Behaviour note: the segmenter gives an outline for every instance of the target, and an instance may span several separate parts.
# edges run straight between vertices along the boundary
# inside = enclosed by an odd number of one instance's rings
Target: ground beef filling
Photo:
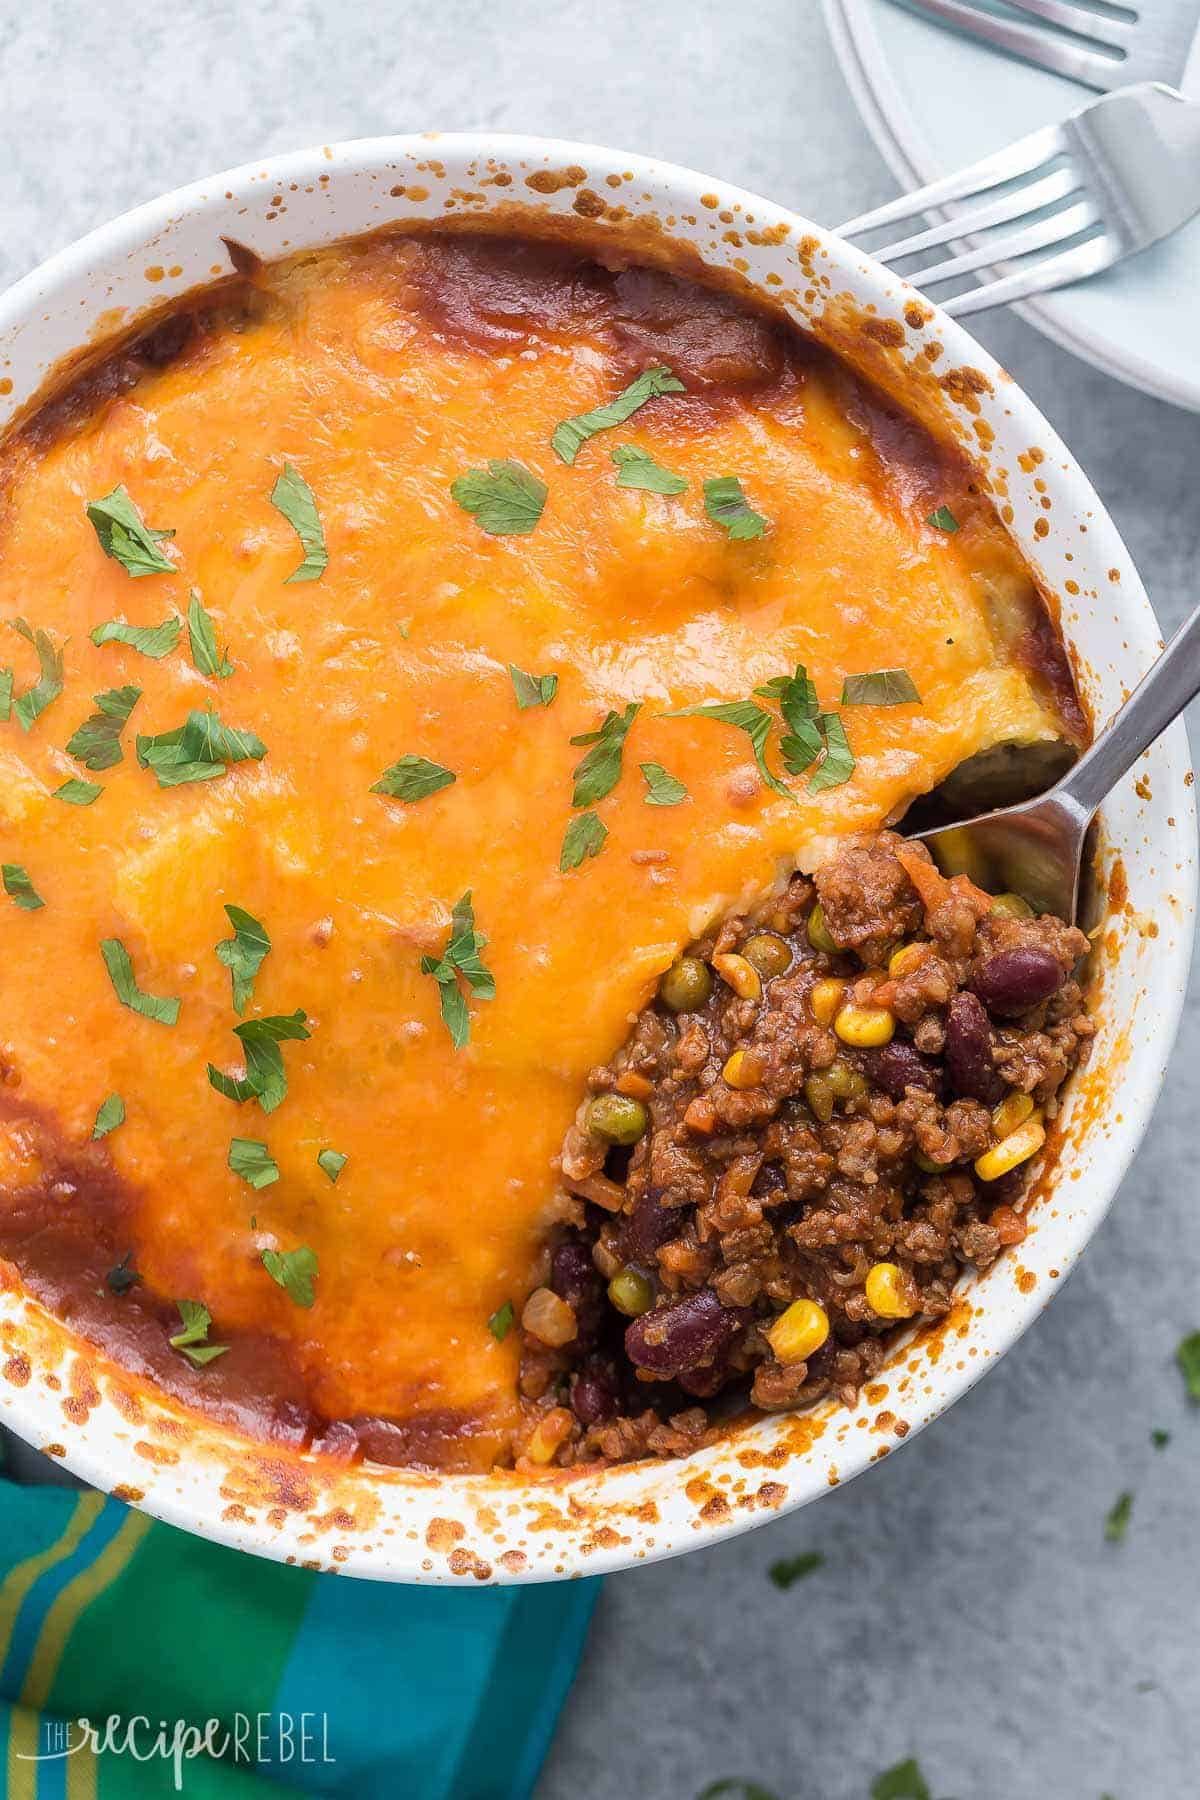
[[[526,1462],[564,1465],[686,1453],[716,1438],[730,1408],[792,1409],[831,1393],[849,1403],[883,1361],[895,1331],[944,1316],[964,1268],[983,1268],[1025,1236],[1024,1183],[1063,1083],[1084,1054],[1094,1029],[1074,972],[1088,945],[1082,932],[1051,916],[1034,917],[1016,896],[989,897],[963,877],[943,878],[922,847],[888,833],[857,840],[749,918],[732,918],[675,964],[612,1064],[595,1071],[561,1158],[572,1223],[547,1250],[543,1280],[521,1312]]]

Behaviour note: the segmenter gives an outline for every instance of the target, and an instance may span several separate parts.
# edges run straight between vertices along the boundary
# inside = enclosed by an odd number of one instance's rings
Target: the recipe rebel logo
[[[313,1712],[280,1712],[234,1713],[229,1720],[210,1719],[201,1726],[184,1720],[153,1720],[143,1715],[122,1716],[114,1714],[96,1723],[84,1717],[74,1720],[43,1720],[40,1733],[42,1747],[34,1753],[17,1752],[17,1760],[40,1763],[68,1759],[81,1753],[128,1757],[139,1763],[161,1762],[170,1765],[175,1792],[184,1792],[186,1764],[201,1756],[270,1774],[292,1765],[331,1766],[337,1762],[330,1748],[328,1714]]]

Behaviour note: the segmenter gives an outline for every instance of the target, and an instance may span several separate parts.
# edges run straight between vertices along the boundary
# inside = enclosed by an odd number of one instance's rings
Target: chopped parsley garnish
[[[573,464],[579,451],[588,440],[599,432],[626,423],[630,417],[651,399],[666,393],[683,393],[685,384],[666,366],[654,366],[644,371],[611,401],[586,413],[569,418],[558,425],[552,435],[551,441],[554,451],[564,464]]]
[[[212,1320],[207,1308],[201,1303],[189,1300],[182,1300],[177,1303],[183,1328],[168,1339],[171,1347],[178,1349],[199,1369],[227,1352],[230,1346],[207,1344],[208,1333]]]
[[[260,1190],[278,1181],[280,1172],[265,1143],[260,1141],[241,1138],[232,1138],[227,1162],[231,1171],[243,1179],[254,1189]]]
[[[318,1257],[310,1247],[303,1246],[293,1251],[281,1252],[265,1249],[260,1253],[263,1266],[274,1281],[286,1291],[295,1304],[305,1309],[312,1308],[315,1299],[313,1283],[318,1273]]]
[[[646,491],[665,496],[675,496],[685,491],[689,485],[686,479],[662,466],[646,451],[631,444],[623,444],[612,451],[612,460],[618,469],[617,485],[622,488]]]
[[[179,639],[182,623],[176,615],[158,625],[146,627],[133,626],[120,621],[107,621],[95,627],[90,634],[93,643],[99,648],[111,643],[118,643],[131,648],[149,659],[160,660],[173,651]]]
[[[92,1141],[97,1141],[105,1137],[126,1120],[126,1111],[123,1099],[118,1093],[112,1093],[103,1101],[97,1113],[92,1132]]]
[[[539,707],[548,708],[555,698],[559,677],[554,673],[537,676],[525,672],[510,663],[508,669],[519,709],[524,710]]]
[[[31,628],[22,617],[10,621],[11,626],[34,647],[39,663],[40,673],[37,683],[21,695],[12,697],[12,684],[10,672],[6,685],[11,711],[24,731],[28,732],[36,720],[63,691],[63,658],[61,650],[45,630]]]
[[[706,479],[703,485],[705,511],[709,519],[725,529],[729,538],[736,541],[754,539],[763,536],[768,521],[751,507],[738,477],[730,475]]]
[[[570,742],[573,746],[592,745],[574,771],[573,806],[579,808],[590,806],[610,793],[620,778],[623,746],[630,727],[640,708],[639,702],[629,702],[622,715],[610,710],[597,730],[571,737]]]
[[[503,1342],[514,1322],[514,1308],[511,1300],[507,1300],[487,1319],[488,1327],[495,1339],[499,1342]]]
[[[571,818],[566,828],[560,855],[559,872],[567,872],[581,866],[584,861],[599,854],[608,835],[607,828],[597,814],[591,811],[586,811]]]
[[[871,1786],[871,1800],[932,1800],[931,1792],[915,1758],[910,1758],[879,1775]]]
[[[86,505],[86,515],[92,524],[105,555],[120,562],[131,577],[142,577],[162,572],[175,574],[177,566],[158,549],[159,542],[175,537],[174,531],[149,528],[143,522],[123,484],[119,484],[110,494]]]
[[[844,677],[841,705],[893,706],[910,703],[920,704],[920,697],[912,678],[904,668],[873,671]]]
[[[927,519],[927,524],[947,534],[955,534],[959,529],[959,524],[952,512],[944,505],[940,505]]]
[[[267,755],[267,746],[252,732],[223,726],[215,711],[192,710],[184,726],[153,736],[137,736],[136,747],[139,764],[154,770],[159,786],[165,788],[223,776],[228,764],[261,759]]]
[[[1124,1491],[1118,1497],[1106,1517],[1104,1529],[1105,1540],[1111,1542],[1121,1542],[1125,1537],[1131,1518],[1134,1497],[1132,1491]]]
[[[777,700],[785,723],[789,729],[781,738],[780,751],[785,767],[790,774],[798,774],[809,768],[824,749],[824,740],[816,723],[820,711],[815,686],[803,664],[798,664],[793,675],[777,676],[754,691],[760,696]]]
[[[1176,1352],[1176,1361],[1183,1375],[1190,1400],[1200,1402],[1200,1330],[1193,1332],[1179,1343]]]
[[[6,722],[11,718],[14,677],[13,672],[10,667],[0,668],[0,722]]]
[[[433,976],[439,986],[441,1015],[450,1033],[455,1049],[460,1049],[468,1042],[470,1033],[470,1015],[466,999],[459,981],[460,975],[475,999],[487,1002],[495,997],[494,977],[481,960],[488,939],[476,930],[471,893],[469,889],[453,909],[449,939],[441,958],[424,955],[420,964],[421,972]]]
[[[675,717],[701,716],[732,725],[745,732],[749,736],[755,760],[763,779],[772,790],[789,800],[794,798],[790,790],[770,769],[766,761],[766,746],[774,721],[771,714],[751,700],[727,702],[703,702],[677,710],[667,715]]]
[[[41,910],[46,904],[36,890],[26,869],[21,864],[5,863],[0,865],[0,877],[5,892],[19,909],[29,911]]]
[[[408,754],[389,767],[369,791],[409,802],[419,801],[454,783],[457,778],[454,772],[424,757]]]
[[[253,983],[272,945],[265,927],[244,909],[228,903],[224,909],[234,930],[234,936],[215,945],[216,956],[231,972],[233,1002],[234,1010],[243,1015],[252,996]]]
[[[319,1152],[316,1160],[318,1165],[332,1183],[336,1184],[348,1160],[348,1155],[331,1148],[326,1148]]]
[[[67,753],[81,761],[91,772],[101,772],[114,766],[124,758],[119,735],[141,697],[142,690],[132,685],[93,695],[97,711],[88,717],[73,734],[66,745]]]
[[[288,1085],[279,1043],[291,1040],[307,1040],[311,1035],[306,1025],[304,1012],[298,1008],[292,1015],[274,1015],[250,1019],[233,1028],[243,1046],[247,1073],[241,1078],[230,1077],[211,1064],[207,1064],[207,1074],[211,1085],[224,1096],[239,1103],[256,1098],[265,1114],[274,1111],[286,1096]]]
[[[1150,1435],[1151,1443],[1156,1450],[1165,1449],[1171,1440],[1171,1432],[1161,1428],[1156,1428],[1151,1431]]]
[[[647,805],[666,807],[678,804],[688,797],[688,791],[685,785],[659,764],[651,762],[639,765],[647,786],[647,792],[644,798]]]
[[[141,1276],[132,1266],[133,1251],[129,1250],[113,1268],[109,1270],[106,1276],[106,1284],[112,1292],[118,1295],[122,1295],[128,1292],[141,1281]]]
[[[70,778],[54,790],[51,797],[75,806],[89,806],[99,798],[103,791],[102,786],[76,778]]]
[[[822,761],[810,779],[808,784],[809,792],[815,792],[840,786],[851,777],[856,766],[856,760],[849,746],[841,719],[835,713],[825,713],[818,716],[816,725],[823,738],[825,751]]]
[[[482,529],[492,535],[529,535],[541,518],[548,490],[546,485],[519,461],[489,459],[487,470],[471,470],[451,483],[451,495],[458,505],[474,516]]]
[[[218,653],[215,630],[211,616],[204,607],[196,589],[191,589],[187,617],[190,651],[193,663],[199,673],[217,679],[226,679],[234,673],[233,666],[227,659],[227,653]]]
[[[130,1009],[151,1020],[173,1027],[178,1020],[180,1005],[179,998],[160,998],[144,992],[137,986],[128,952],[120,940],[112,938],[101,940],[100,950],[117,998]]]
[[[814,1572],[824,1564],[825,1558],[822,1552],[812,1551],[799,1554],[793,1557],[775,1561],[769,1566],[768,1573],[772,1582],[782,1590],[787,1590],[796,1582]]]
[[[270,496],[271,503],[294,528],[305,554],[302,562],[285,580],[285,584],[310,581],[320,578],[329,563],[322,525],[312,491],[294,466],[286,462],[283,471],[276,480]]]

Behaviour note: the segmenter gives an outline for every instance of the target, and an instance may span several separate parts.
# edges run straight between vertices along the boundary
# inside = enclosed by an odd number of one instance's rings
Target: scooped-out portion
[[[896,1305],[934,1311],[967,1241],[981,1255],[1015,1224],[969,1191],[997,1094],[953,1087],[948,1060],[988,1003],[973,972],[993,938],[1040,931],[1057,970],[1075,939],[1008,918],[945,942],[889,851],[853,852],[893,871],[899,914],[864,938],[850,897],[825,898],[832,948],[803,946],[810,887],[798,880],[755,927],[787,972],[745,961],[766,1000],[726,982],[718,959],[743,954],[736,917],[854,835],[879,830],[971,758],[1015,745],[1069,757],[1087,733],[1053,617],[969,462],[775,313],[681,273],[575,247],[462,233],[365,237],[267,267],[234,246],[234,274],[70,371],[0,443],[0,913],[0,1280],[19,1283],[127,1376],[256,1438],[340,1458],[472,1471],[544,1460],[567,1458],[659,1448],[639,1411],[600,1398],[614,1324],[634,1318],[635,1367],[703,1389],[742,1367],[766,1405],[860,1378],[877,1337],[861,1296],[869,1259],[897,1264]],[[925,937],[937,955],[896,982],[896,1045],[854,1045],[805,1011],[813,979],[863,979],[859,944]],[[995,1014],[996,1081],[1050,1103],[1077,1009],[1063,986],[1034,1031]],[[802,1295],[826,1307],[833,1334],[806,1374],[763,1348],[771,1314]],[[596,1103],[642,1108],[653,1125],[622,1150],[628,1123],[566,1136],[590,1081]],[[683,982],[678,958],[700,940],[710,995],[689,1012],[654,999]],[[682,1361],[666,1301],[690,1305],[706,1354]],[[921,1219],[901,1228],[913,1145],[929,1160]],[[787,1231],[841,1242],[836,1269]],[[916,1097],[891,1090],[917,1067]]]

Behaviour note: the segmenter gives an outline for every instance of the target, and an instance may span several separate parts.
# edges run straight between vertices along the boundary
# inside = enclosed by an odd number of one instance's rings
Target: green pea
[[[1011,892],[998,895],[992,902],[990,909],[991,916],[1019,919],[1028,919],[1034,916],[1033,908],[1019,895]]]
[[[627,1265],[609,1283],[607,1291],[610,1302],[621,1313],[630,1317],[637,1317],[649,1310],[653,1302],[653,1288],[648,1278],[638,1270]]]
[[[706,964],[698,957],[682,956],[665,972],[660,984],[660,995],[665,1005],[676,1014],[697,1011],[707,1002],[712,990],[712,975]]]
[[[813,909],[808,918],[807,931],[810,944],[815,949],[829,955],[836,955],[839,951],[839,947],[829,932],[825,919],[823,908],[819,902]]]
[[[759,933],[750,937],[742,947],[741,952],[762,978],[769,979],[784,974],[791,965],[792,955],[790,948],[783,939],[771,933]]]
[[[649,1121],[646,1107],[638,1100],[615,1093],[597,1095],[588,1105],[586,1115],[587,1129],[594,1135],[609,1143],[624,1146],[634,1145],[647,1131]]]
[[[810,1109],[820,1123],[827,1124],[832,1118],[835,1101],[834,1089],[827,1072],[817,1072],[811,1073],[804,1083],[805,1098]]]
[[[867,1082],[860,1072],[847,1063],[838,1059],[823,1073],[834,1096],[841,1101],[851,1101],[860,1099],[867,1093]]]

